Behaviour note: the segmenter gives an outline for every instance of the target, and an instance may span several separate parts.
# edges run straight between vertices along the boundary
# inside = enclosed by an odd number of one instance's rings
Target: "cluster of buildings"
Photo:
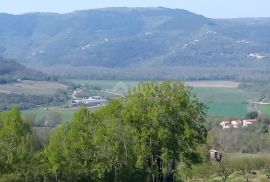
[[[79,106],[91,107],[101,105],[107,104],[105,103],[109,102],[105,99],[104,99],[100,96],[92,96],[88,98],[75,99],[71,99],[69,102],[69,107],[81,107]]]
[[[240,120],[226,121],[222,121],[220,124],[221,128],[224,129],[237,128],[241,128],[250,126],[255,125],[258,123],[257,119],[247,119],[245,120]]]
[[[108,101],[100,96],[83,97],[79,97],[80,93],[81,95],[81,90],[77,90],[76,92],[75,90],[70,101],[69,102],[69,107],[78,107],[82,106],[86,107],[90,107],[102,105],[105,105]]]

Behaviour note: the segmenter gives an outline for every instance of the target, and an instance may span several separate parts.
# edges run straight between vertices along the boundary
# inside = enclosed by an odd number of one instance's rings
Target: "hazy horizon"
[[[198,14],[211,18],[234,18],[257,17],[270,17],[270,11],[268,10],[270,6],[270,1],[262,0],[258,3],[258,1],[246,0],[238,0],[237,2],[234,0],[223,0],[218,2],[211,0],[206,0],[202,2],[195,0],[191,0],[187,2],[186,0],[172,0],[168,1],[158,0],[150,0],[146,1],[140,0],[135,1],[127,0],[119,0],[115,2],[107,0],[101,0],[97,2],[82,0],[76,0],[78,1],[70,0],[57,0],[59,1],[47,0],[40,1],[32,0],[23,1],[19,0],[2,0],[0,3],[0,13],[19,14],[38,12],[66,13],[68,13],[75,11],[82,10],[97,9],[111,7],[126,7],[130,8],[137,7],[161,7],[175,9],[184,9],[192,12]]]

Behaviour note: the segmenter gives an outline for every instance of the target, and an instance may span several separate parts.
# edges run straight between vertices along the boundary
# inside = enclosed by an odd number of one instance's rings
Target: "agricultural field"
[[[71,121],[72,118],[74,114],[79,108],[71,108],[54,107],[50,107],[46,108],[36,108],[32,109],[22,110],[22,115],[25,117],[34,116],[36,121],[44,118],[48,118],[50,116],[55,113],[59,114],[62,123],[63,122],[67,122]],[[94,107],[90,109],[93,110],[94,110],[99,108],[100,106],[98,107]]]
[[[261,114],[269,115],[270,117],[270,105],[260,105],[260,111],[263,113]]]
[[[209,88],[238,88],[239,84],[238,82],[230,81],[191,81],[189,82],[184,82],[188,85],[192,87]]]
[[[248,100],[253,99],[259,97],[260,93],[255,92],[241,89],[238,88],[239,84],[238,82],[228,81],[198,81],[194,82],[190,81],[185,83],[193,88],[193,92],[198,96],[198,98],[202,101],[208,106],[208,114],[212,116],[238,117],[244,117],[248,111]],[[84,85],[85,88],[91,93],[97,94],[105,96],[109,92],[119,93],[123,93],[128,90],[136,86],[140,82],[136,81],[119,81],[97,80],[68,80],[74,83]]]
[[[236,88],[225,88],[197,87],[192,89],[194,90],[194,91],[201,101],[203,101],[208,107],[208,114],[212,116],[216,116],[235,117],[244,117],[248,111],[248,107],[249,105],[247,101],[260,95],[259,93],[240,89]]]
[[[269,181],[270,170],[269,165],[270,159],[268,153],[247,154],[239,153],[225,153],[222,162],[214,162],[214,161],[210,163],[198,164],[189,168],[189,172],[186,172],[184,176],[186,181],[197,181],[218,182],[222,181],[233,182],[240,182],[244,181],[255,182],[264,182]],[[178,173],[183,175],[183,170]]]
[[[81,84],[87,86],[88,84],[89,88],[91,88],[103,90],[108,89],[116,89],[120,87],[125,87],[129,88],[136,87],[138,85],[139,81],[130,81],[106,80],[67,80],[77,84]]]
[[[197,95],[199,99],[207,105],[208,109],[208,114],[211,116],[238,117],[244,117],[248,111],[249,105],[247,101],[256,98],[260,96],[260,93],[255,92],[241,89],[238,88],[239,83],[228,81],[203,81],[199,82],[198,81],[194,82],[187,82],[185,83],[193,88],[193,92]],[[137,86],[139,82],[137,81],[121,81],[99,80],[67,80],[73,83],[83,86],[90,95],[100,95],[106,98],[106,99],[110,99],[119,96],[118,94],[124,94],[129,90]],[[76,109],[64,108],[56,107],[54,108],[48,108],[48,110],[41,108],[26,110],[22,111],[24,115],[34,115],[40,119],[47,117],[53,112],[59,113],[62,122],[66,121],[70,121]],[[259,109],[265,114],[270,114],[270,106],[263,106]],[[66,87],[59,84],[56,88],[64,89]],[[27,84],[30,85],[29,81]],[[49,89],[53,86],[49,87]]]
[[[55,82],[43,81],[32,81],[28,80],[26,81],[22,81],[17,83],[5,84],[0,85],[0,93],[11,94],[19,94],[28,95],[47,96],[51,96],[57,93],[59,91],[68,89],[67,88],[67,86],[63,84]]]
[[[66,122],[71,120],[73,116],[73,115],[77,110],[78,109],[62,108],[58,108],[55,107],[51,108],[46,108],[48,109],[43,108],[39,108],[24,110],[22,111],[22,115],[25,116],[34,116],[36,120],[49,117],[52,113],[58,113],[61,119],[61,122]]]

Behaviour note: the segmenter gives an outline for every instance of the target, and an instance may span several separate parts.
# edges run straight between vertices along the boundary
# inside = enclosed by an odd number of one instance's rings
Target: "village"
[[[258,120],[256,119],[247,119],[243,120],[237,120],[227,121],[223,121],[218,125],[220,125],[222,129],[238,128],[243,128],[258,124]]]
[[[92,96],[88,97],[84,92],[82,89],[78,89],[74,91],[68,105],[71,108],[84,106],[85,107],[92,107],[105,105],[108,101],[101,96]]]
[[[223,129],[238,128],[243,128],[251,126],[257,125],[258,123],[257,119],[246,119],[244,120],[238,120],[226,121],[222,121],[220,124],[221,128]]]

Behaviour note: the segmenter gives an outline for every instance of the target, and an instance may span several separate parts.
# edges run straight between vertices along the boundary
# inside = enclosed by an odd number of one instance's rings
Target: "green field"
[[[270,116],[270,105],[260,105],[260,109],[263,114],[268,115]]]
[[[259,93],[244,90],[236,88],[193,88],[194,91],[201,101],[202,101],[209,107],[208,112],[208,114],[212,116],[217,115],[215,116],[237,117],[241,117],[245,116],[248,111],[248,105],[247,100],[255,98],[259,96]]]
[[[48,117],[48,116],[54,112],[59,113],[61,117],[61,121],[64,122],[69,121],[71,120],[73,115],[77,110],[78,109],[61,108],[50,108],[46,109],[42,108],[37,108],[35,109],[23,110],[22,113],[23,116],[34,115],[36,120],[40,119]]]
[[[111,80],[67,80],[73,82],[73,83],[78,84],[87,85],[91,87],[89,88],[96,88],[104,90],[105,89],[116,89],[120,87],[123,87],[132,88],[137,86],[139,82],[137,81],[129,81]]]

